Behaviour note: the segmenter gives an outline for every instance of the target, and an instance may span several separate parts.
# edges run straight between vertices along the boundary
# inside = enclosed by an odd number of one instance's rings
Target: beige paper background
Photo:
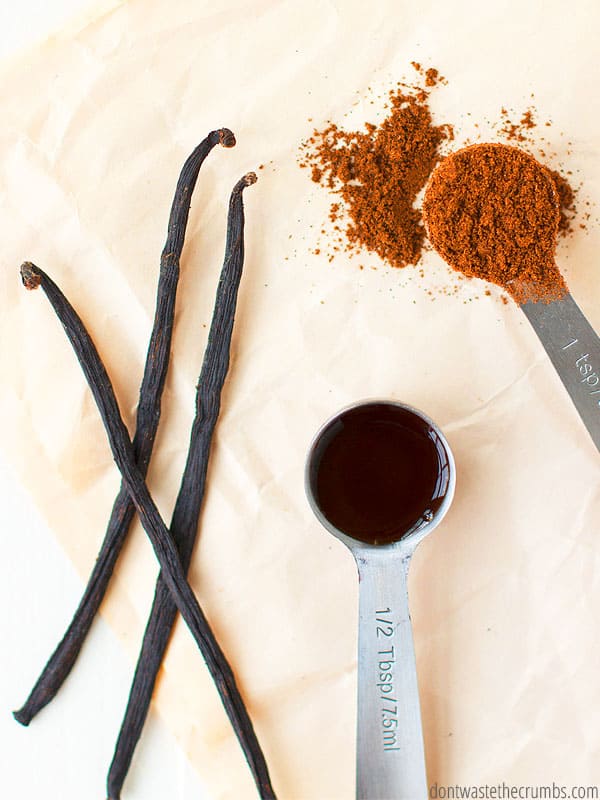
[[[349,553],[317,526],[303,495],[303,460],[310,438],[323,419],[342,405],[368,395],[397,398],[422,408],[440,423],[454,448],[458,467],[457,495],[446,522],[419,548],[411,574],[411,596],[430,783],[600,783],[598,645],[600,496],[598,455],[519,309],[464,282],[455,298],[426,294],[454,280],[435,254],[426,254],[424,280],[416,270],[392,271],[368,255],[360,262],[313,255],[330,199],[295,165],[298,143],[328,118],[354,125],[377,116],[367,87],[381,93],[410,72],[410,60],[436,65],[450,81],[431,98],[439,121],[455,123],[461,136],[488,135],[502,105],[525,108],[532,92],[556,156],[549,163],[571,169],[583,183],[579,202],[600,200],[599,106],[596,37],[600,15],[594,3],[495,4],[379,3],[370,10],[358,3],[170,3],[148,0],[110,5],[2,69],[1,186],[3,225],[0,307],[0,444],[80,573],[87,575],[98,548],[118,480],[98,417],[63,334],[42,295],[23,291],[17,267],[26,257],[48,270],[79,309],[106,360],[127,422],[132,425],[172,191],[183,159],[209,129],[227,124],[239,139],[234,151],[214,150],[203,168],[194,198],[182,268],[174,354],[149,483],[164,515],[169,519],[186,451],[194,394],[223,249],[227,195],[240,174],[263,163],[258,184],[247,191],[247,258],[237,317],[232,364],[210,466],[210,485],[190,579],[240,679],[281,799],[344,800],[353,796],[357,576]],[[252,798],[255,790],[196,647],[179,623],[154,703],[216,798]],[[102,611],[134,660],[150,603],[157,566],[142,531],[135,528]],[[560,245],[559,258],[574,295],[595,327],[600,329],[599,228],[593,223]],[[23,665],[34,678],[40,665]]]

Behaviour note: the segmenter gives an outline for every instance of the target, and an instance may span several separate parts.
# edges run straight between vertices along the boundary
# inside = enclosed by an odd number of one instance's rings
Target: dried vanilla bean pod
[[[230,198],[225,256],[216,296],[214,311],[202,366],[197,385],[195,418],[192,425],[187,459],[171,522],[170,532],[178,547],[183,568],[187,572],[191,560],[204,493],[211,440],[219,413],[221,392],[229,367],[229,353],[238,289],[242,273],[244,254],[244,215],[239,183]],[[177,613],[177,609],[161,573],[157,581],[154,599],[136,668],[128,703],[110,768],[107,782],[108,800],[118,799],[148,712],[157,674],[160,668]],[[251,172],[245,179],[252,183],[256,178]]]
[[[131,441],[121,416],[111,383],[94,345],[82,322],[57,286],[42,270],[27,261],[21,268],[23,283],[29,290],[41,286],[60,320],[79,361],[90,388],[107,432],[114,459],[143,526],[152,544],[161,568],[161,572],[181,614],[201,651],[249,765],[262,798],[274,798],[266,763],[252,724],[238,690],[232,670],[217,642],[186,578],[176,546],[159,513],[140,472],[135,463]]]
[[[172,336],[175,302],[179,273],[179,261],[182,251],[192,195],[202,163],[217,143],[229,148],[235,144],[235,137],[228,128],[211,131],[186,160],[180,173],[171,208],[166,242],[161,257],[155,314],[140,391],[133,448],[136,462],[142,475],[146,476],[159,421],[161,400],[168,367]],[[114,503],[103,542],[80,603],[66,632],[50,658],[22,708],[13,713],[16,720],[27,726],[35,715],[53,699],[73,667],[104,596],[136,510],[125,487],[122,483]]]

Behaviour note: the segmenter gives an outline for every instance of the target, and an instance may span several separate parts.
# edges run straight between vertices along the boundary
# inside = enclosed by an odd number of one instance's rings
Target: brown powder
[[[436,85],[440,79],[440,76],[438,70],[434,68],[429,68],[425,74],[425,85],[428,87],[432,87]]]
[[[555,263],[555,250],[560,218],[559,211],[559,195],[551,173],[531,156],[516,147],[500,144],[476,144],[458,151],[444,159],[431,176],[426,191],[423,209],[429,236],[435,248],[454,269],[469,277],[476,277],[501,285],[519,304],[531,300],[548,302],[564,295],[568,289]]]
[[[395,268],[418,263],[425,240],[425,232],[420,211],[414,207],[415,201],[439,159],[439,145],[453,135],[450,126],[433,126],[426,92],[419,88],[403,87],[389,93],[390,115],[378,126],[368,123],[363,131],[345,131],[334,124],[314,133],[305,145],[301,166],[310,167],[312,180],[321,183],[341,197],[343,204],[335,203],[330,208],[331,222],[341,221],[344,216],[349,220],[344,231],[346,249],[353,250],[362,247],[376,253]],[[429,79],[435,83],[435,77],[428,72]]]
[[[419,62],[411,62],[421,86],[398,85],[397,89],[389,93],[389,116],[378,126],[369,123],[360,131],[345,131],[333,123],[312,135],[301,147],[300,165],[309,169],[311,178],[337,195],[340,200],[330,205],[329,218],[334,237],[327,243],[321,242],[317,250],[330,261],[341,251],[352,254],[363,248],[376,253],[393,268],[417,264],[427,243],[421,212],[417,204],[418,196],[441,157],[440,150],[444,143],[454,138],[452,125],[434,125],[429,106],[429,87],[446,82],[435,68],[425,69]],[[539,143],[535,109],[530,107],[520,114],[502,109],[500,127],[495,126],[498,135],[532,151]],[[572,232],[575,213],[575,195],[568,179],[556,171],[547,171],[531,158],[538,169],[544,169],[545,180],[551,175],[560,208],[558,231],[561,236]],[[564,291],[564,283],[553,263],[554,235],[547,271],[555,279],[537,293],[549,298]],[[503,268],[499,268],[498,282],[502,285],[513,277],[502,276]],[[525,203],[527,197],[517,194],[510,202]],[[457,292],[457,286],[443,288],[444,293]],[[477,274],[467,268],[457,276]],[[527,279],[533,278],[525,267],[523,274]],[[519,292],[513,285],[511,295]]]
[[[530,106],[521,116],[518,122],[512,122],[510,113],[504,108],[501,109],[501,123],[498,131],[503,138],[510,142],[515,142],[524,147],[530,152],[536,146],[542,158],[546,158],[546,151],[539,148],[540,144],[547,141],[545,136],[533,133],[538,124],[536,120],[536,110]],[[559,236],[565,236],[573,232],[573,221],[577,213],[575,192],[566,177],[556,170],[549,170],[555,183],[559,198],[560,215],[559,228]],[[551,121],[545,121],[545,127],[551,127]]]
[[[561,173],[556,170],[549,170],[550,175],[555,185],[559,200],[559,208],[560,212],[559,223],[559,235],[567,235],[573,231],[572,223],[576,214],[575,197],[575,193],[568,181]]]
[[[510,117],[509,112],[504,108],[501,109],[501,123],[500,132],[505,138],[522,143],[530,140],[530,131],[537,126],[535,119],[535,111],[532,106],[525,111],[517,122],[513,122]]]

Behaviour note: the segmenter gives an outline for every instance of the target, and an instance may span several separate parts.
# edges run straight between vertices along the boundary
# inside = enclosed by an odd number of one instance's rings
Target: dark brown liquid
[[[311,488],[321,512],[335,528],[357,540],[374,544],[384,544],[396,541],[428,522],[442,502],[449,485],[448,454],[436,431],[425,421],[410,411],[388,403],[368,403],[350,409],[334,420],[323,432],[312,455],[310,478]]]

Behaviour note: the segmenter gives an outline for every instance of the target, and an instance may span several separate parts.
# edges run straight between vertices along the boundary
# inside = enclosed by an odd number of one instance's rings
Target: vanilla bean
[[[235,137],[229,129],[223,128],[211,132],[195,149],[183,165],[175,191],[170,214],[167,237],[161,258],[155,314],[140,391],[133,448],[135,459],[142,476],[146,476],[160,417],[161,399],[169,362],[173,326],[175,302],[179,273],[179,262],[183,247],[192,195],[202,163],[217,143],[229,148],[235,144]],[[73,667],[104,596],[135,512],[126,488],[122,483],[114,503],[103,542],[80,603],[66,632],[50,658],[22,708],[14,712],[14,716],[22,725],[28,725],[35,715],[53,699]]]
[[[42,270],[27,261],[21,268],[23,283],[29,290],[41,286],[61,322],[77,356],[98,408],[106,430],[114,459],[143,526],[151,542],[161,568],[161,574],[182,616],[202,653],[247,760],[262,798],[275,798],[266,763],[252,724],[238,690],[232,670],[216,640],[192,590],[187,581],[177,548],[159,513],[140,472],[136,465],[131,441],[121,416],[111,383],[94,345],[81,320],[57,286]],[[247,183],[243,180],[236,187],[240,193]]]
[[[196,394],[196,413],[192,426],[186,463],[171,522],[170,532],[178,547],[183,568],[187,572],[191,560],[204,493],[210,447],[214,429],[219,415],[221,392],[229,367],[229,354],[238,290],[243,268],[244,250],[243,228],[244,217],[240,191],[233,190],[229,206],[225,255],[217,291],[213,315]],[[118,800],[129,767],[146,718],[156,680],[177,614],[177,609],[161,572],[157,581],[153,603],[137,664],[128,703],[107,780],[108,800]]]

